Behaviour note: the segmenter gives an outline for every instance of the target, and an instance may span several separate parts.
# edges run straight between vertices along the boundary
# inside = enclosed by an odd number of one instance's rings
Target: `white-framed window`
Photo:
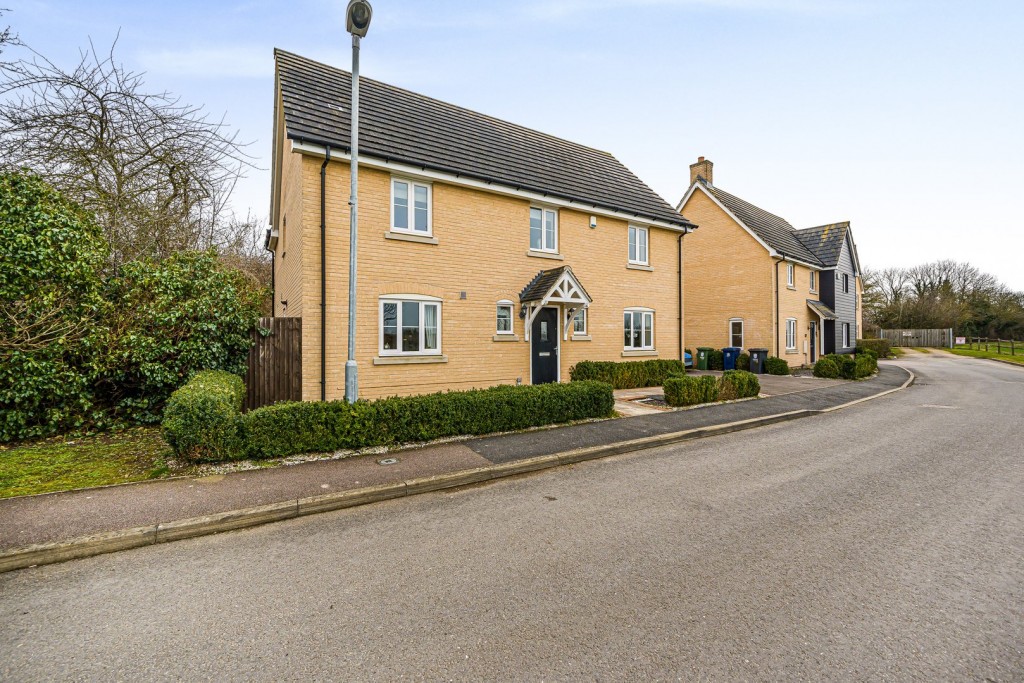
[[[578,336],[585,336],[587,333],[587,308],[582,308],[576,312],[572,320],[572,326],[573,335]]]
[[[379,352],[381,356],[392,355],[441,355],[441,303],[439,299],[417,295],[394,295],[380,298],[379,326],[380,330]]]
[[[848,348],[851,346],[850,341],[850,323],[842,323],[842,342],[843,348]]]
[[[842,287],[843,293],[849,293],[849,275],[845,273],[842,276]]]
[[[786,320],[786,350],[796,350],[797,325],[797,320],[792,318]]]
[[[817,275],[816,271],[811,270],[809,276],[810,288],[809,286],[811,292],[816,292],[817,288]]]
[[[624,350],[650,350],[654,349],[653,327],[654,311],[647,309],[626,309],[624,313]]]
[[[630,225],[628,228],[628,261],[633,264],[648,265],[648,229]]]
[[[729,322],[729,336],[730,346],[739,348],[743,348],[743,343],[744,325],[742,319],[731,319]]]
[[[557,252],[557,210],[538,207],[530,207],[530,249],[536,251]]]
[[[790,263],[787,266],[787,284],[789,287],[793,287],[795,283],[795,268],[794,264]]]
[[[513,334],[513,308],[514,304],[511,301],[504,300],[497,302],[496,311],[496,334]]]
[[[392,178],[391,187],[391,230],[430,236],[432,229],[431,184],[399,178]]]

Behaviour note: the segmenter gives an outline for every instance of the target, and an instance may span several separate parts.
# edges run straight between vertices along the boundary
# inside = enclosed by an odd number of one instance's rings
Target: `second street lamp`
[[[360,39],[367,33],[372,15],[372,8],[369,2],[362,0],[350,0],[346,13],[346,30],[352,34],[351,151],[350,178],[351,182],[350,207],[350,248],[349,271],[348,331],[348,351],[345,369],[345,399],[350,403],[354,403],[358,397],[358,375],[355,357],[357,258],[358,216],[358,127],[359,105],[359,59]],[[325,353],[327,349],[321,349],[321,353]]]

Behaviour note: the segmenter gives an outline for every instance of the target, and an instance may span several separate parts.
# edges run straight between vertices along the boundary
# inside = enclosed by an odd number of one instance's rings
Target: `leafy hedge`
[[[710,375],[702,376],[676,376],[666,379],[663,386],[666,403],[672,406],[686,406],[717,401],[719,387],[717,378]]]
[[[231,459],[238,456],[242,449],[238,426],[238,419],[245,395],[245,389],[242,379],[237,375],[224,371],[205,371],[196,374],[189,382],[172,394],[167,402],[162,425],[162,435],[179,456],[191,461],[207,460],[212,461]]]
[[[874,351],[877,358],[887,358],[891,352],[891,344],[889,340],[883,339],[857,339],[856,344],[855,353],[859,354],[866,350]]]
[[[201,437],[177,435],[167,440],[181,457],[193,459],[211,456],[221,459],[282,457],[305,452],[321,452],[427,441],[446,437],[507,431],[611,415],[614,403],[611,386],[601,382],[580,381],[572,383],[518,386],[497,386],[488,389],[380,399],[349,404],[345,401],[280,403],[239,415],[236,411],[226,420],[218,410],[205,411],[202,415],[212,415],[210,423],[192,422],[195,432],[212,432],[223,436],[219,442],[231,447],[215,453],[181,447]],[[165,419],[164,432],[181,428],[182,422],[170,423]],[[223,389],[216,386],[217,399],[210,402],[222,407]],[[191,381],[176,396],[193,385]]]
[[[768,356],[765,360],[765,369],[767,374],[776,375],[787,375],[791,374],[790,368],[788,362],[778,357]]]
[[[833,361],[838,369],[839,377],[850,380],[866,378],[878,370],[877,359],[872,351],[855,355],[837,354],[830,354],[823,356],[822,360],[829,359]]]
[[[735,370],[750,371],[750,355],[746,353],[740,353],[737,357]]]
[[[720,371],[724,370],[724,353],[719,349],[713,349],[709,352],[708,363],[708,369]]]
[[[652,360],[619,362],[607,361],[582,361],[570,368],[570,378],[572,382],[583,381],[597,381],[609,384],[615,389],[627,389],[644,387],[661,386],[671,374],[685,374],[685,368],[682,361],[666,359],[650,359]]]
[[[725,371],[719,382],[718,400],[733,400],[742,398],[755,397],[760,393],[760,384],[757,375],[748,371],[740,370]]]
[[[819,359],[815,364],[813,368],[813,373],[815,377],[832,379],[836,379],[840,377],[840,368],[833,359],[826,356]]]

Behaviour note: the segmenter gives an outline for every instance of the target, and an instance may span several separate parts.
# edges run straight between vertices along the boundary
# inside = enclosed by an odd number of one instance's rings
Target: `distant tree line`
[[[953,328],[958,335],[1024,339],[1024,292],[1010,290],[993,276],[968,263],[949,260],[942,260],[913,267],[865,271],[864,312],[865,326],[870,330],[898,328]]]

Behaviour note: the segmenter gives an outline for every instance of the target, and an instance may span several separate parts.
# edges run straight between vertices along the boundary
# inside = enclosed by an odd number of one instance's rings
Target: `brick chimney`
[[[705,180],[709,184],[713,184],[713,164],[710,160],[706,160],[704,156],[700,156],[696,163],[690,165],[690,185],[696,182],[699,176]]]

